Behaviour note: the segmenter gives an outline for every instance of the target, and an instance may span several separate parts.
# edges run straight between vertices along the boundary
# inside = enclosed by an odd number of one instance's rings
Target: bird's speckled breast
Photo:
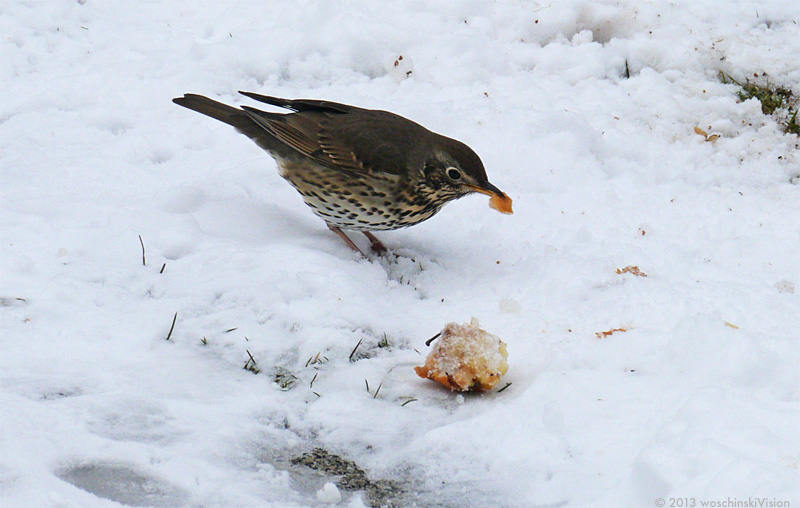
[[[285,159],[277,160],[281,176],[287,180],[303,197],[306,204],[327,223],[345,230],[362,231],[372,231],[393,230],[413,225],[426,220],[436,214],[444,203],[420,199],[420,195],[413,192],[411,187],[403,184],[398,175],[388,174],[376,175],[372,173],[345,173],[317,164],[309,164],[306,159],[300,163]]]

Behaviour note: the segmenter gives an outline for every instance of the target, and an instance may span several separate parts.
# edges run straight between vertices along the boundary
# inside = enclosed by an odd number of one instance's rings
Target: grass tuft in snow
[[[143,266],[146,266],[146,255],[145,248],[142,237],[141,235],[138,235],[142,250],[142,258]]]
[[[316,355],[309,358],[306,363],[304,367],[309,367],[309,365],[313,365],[320,364],[327,362],[329,360],[326,356],[322,356],[321,351],[316,354]]]
[[[359,340],[355,347],[353,349],[349,356],[349,360],[351,363],[355,361],[354,356],[359,347],[362,343],[363,341],[363,337],[359,339]]]
[[[440,331],[432,337],[425,342],[426,347],[427,346],[430,346],[436,339],[440,337],[442,332]]]
[[[273,375],[273,380],[279,387],[283,391],[287,391],[294,387],[298,379],[294,374],[284,368],[280,367],[276,369]]]
[[[260,373],[260,368],[259,368],[255,359],[248,349],[246,351],[249,357],[242,368],[256,374]]]
[[[167,336],[165,340],[169,341],[170,340],[175,327],[176,322],[178,313],[176,312],[174,315],[172,323]]]
[[[513,383],[509,382],[507,384],[498,390],[497,391],[496,393],[500,393],[502,392],[511,386],[512,384]]]
[[[407,397],[405,401],[401,404],[401,407],[403,407],[409,404],[418,400],[417,398],[411,397]]]
[[[798,109],[796,107],[793,113],[789,119],[786,125],[787,132],[800,136],[800,125],[797,120],[798,113]]]
[[[378,348],[389,348],[390,344],[387,336],[385,332],[384,333],[382,339],[380,339],[377,345]]]
[[[349,361],[353,363],[363,359],[373,358],[378,354],[378,350],[391,350],[392,344],[386,332],[381,332],[380,335],[371,330],[354,329],[353,331],[359,333],[363,333],[359,340],[349,355]]]
[[[762,85],[746,79],[742,83],[722,71],[719,76],[724,84],[733,83],[741,88],[737,93],[739,100],[744,101],[754,98],[760,102],[763,114],[775,117],[782,124],[786,132],[800,136],[800,126],[797,121],[799,101],[789,89],[772,84],[768,81]],[[759,77],[759,73],[755,73],[754,77]]]
[[[388,480],[370,480],[365,471],[354,462],[332,453],[322,448],[317,448],[291,460],[292,464],[305,466],[315,471],[338,478],[337,487],[350,491],[363,491],[367,494],[368,504],[372,507],[390,507],[403,506],[397,501],[404,491],[396,483]]]

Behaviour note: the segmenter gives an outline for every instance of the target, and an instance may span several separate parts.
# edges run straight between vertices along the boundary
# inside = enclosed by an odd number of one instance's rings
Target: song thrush
[[[354,250],[362,252],[342,230],[360,231],[368,237],[375,252],[384,252],[386,247],[370,232],[397,229],[413,225],[433,217],[446,203],[475,191],[491,196],[490,206],[504,213],[512,213],[511,199],[488,181],[484,167],[478,155],[464,143],[432,132],[405,118],[385,111],[364,109],[339,103],[308,99],[290,100],[240,91],[246,97],[293,111],[285,114],[266,112],[247,106],[235,108],[196,94],[173,99],[175,103],[231,125],[250,138],[276,160],[280,173],[302,196],[307,205]]]

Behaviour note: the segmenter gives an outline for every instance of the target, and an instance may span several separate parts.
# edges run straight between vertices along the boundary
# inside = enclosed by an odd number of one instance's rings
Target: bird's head
[[[428,184],[442,193],[449,194],[455,198],[475,192],[481,193],[491,197],[490,206],[502,213],[509,214],[513,213],[512,206],[512,200],[498,188],[489,182],[482,162],[478,155],[465,144],[450,138],[440,137],[439,142],[425,163],[424,172]]]

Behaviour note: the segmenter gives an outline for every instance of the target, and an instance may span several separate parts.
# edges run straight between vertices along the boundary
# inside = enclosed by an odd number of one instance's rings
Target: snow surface
[[[2,198],[0,312],[0,504],[4,507],[223,506],[320,507],[316,494],[328,481],[340,485],[343,507],[375,504],[366,493],[343,489],[339,478],[292,463],[292,459],[317,447],[354,462],[372,482],[395,481],[394,506],[655,506],[657,498],[716,501],[764,498],[800,506],[800,184],[799,140],[762,113],[756,100],[737,102],[735,85],[722,83],[718,73],[785,86],[800,95],[800,3],[788,0],[613,1],[609,0],[341,2],[133,2],[5,0],[0,4],[0,180]],[[186,91],[250,105],[237,89],[293,98],[320,98],[394,111],[472,146],[482,157],[492,182],[514,198],[515,216],[490,211],[485,195],[463,198],[420,226],[380,235],[398,259],[359,259],[303,205],[300,196],[277,175],[272,158],[229,127],[170,103]],[[511,386],[502,392],[461,397],[415,375],[428,339],[448,322],[473,317],[508,344]],[[647,277],[615,272],[636,265]],[[708,143],[693,127],[721,137]]]
[[[324,503],[331,504],[338,504],[341,500],[341,494],[337,486],[332,482],[328,482],[317,492],[316,496],[318,500]]]

